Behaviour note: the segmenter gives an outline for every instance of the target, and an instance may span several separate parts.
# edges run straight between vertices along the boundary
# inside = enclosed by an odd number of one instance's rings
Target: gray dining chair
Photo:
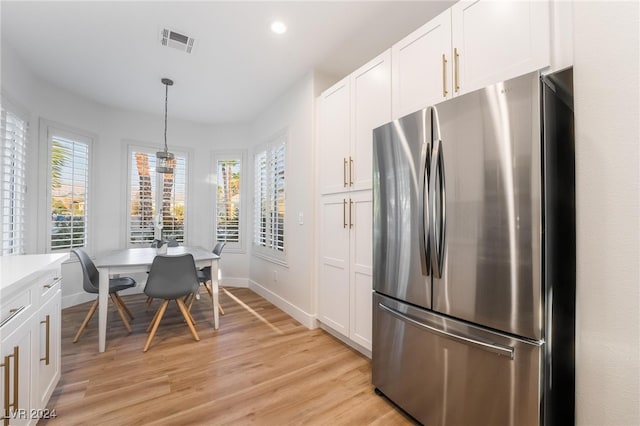
[[[195,340],[200,340],[194,326],[194,322],[182,299],[191,294],[199,287],[194,258],[191,254],[184,254],[175,256],[157,255],[154,259],[150,269],[144,292],[148,297],[164,299],[146,330],[150,333],[142,352],[147,352],[170,300],[175,300]]]
[[[197,274],[199,282],[204,285],[205,288],[209,294],[210,297],[213,297],[212,287],[207,283],[211,281],[211,267],[207,266],[197,271]],[[223,250],[227,242],[218,242],[214,247],[212,252],[220,257]],[[221,315],[224,315],[224,311],[221,305],[219,303],[218,308]],[[193,302],[193,296],[188,299],[190,309]]]
[[[128,332],[131,334],[132,330],[126,315],[133,320],[133,316],[117,292],[130,288],[135,287],[136,281],[129,277],[120,277],[118,278],[109,278],[109,292],[110,298],[116,307],[121,318]],[[89,255],[83,250],[79,248],[75,248],[70,250],[79,260],[83,273],[83,287],[86,292],[94,294],[99,294],[99,273]],[[99,298],[97,296],[74,338],[73,343],[77,342],[95,312],[99,302]]]

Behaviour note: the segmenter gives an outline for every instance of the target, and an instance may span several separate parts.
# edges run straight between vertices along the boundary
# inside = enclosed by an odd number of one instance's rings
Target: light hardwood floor
[[[404,425],[413,423],[388,402],[375,394],[371,384],[371,361],[320,329],[309,330],[280,310],[248,289],[225,288],[219,297],[225,311],[218,332],[212,329],[211,307],[204,291],[200,300],[195,302],[192,311],[201,342],[194,341],[175,304],[170,305],[148,353],[141,352],[147,335],[145,330],[159,302],[155,302],[152,309],[145,311],[144,295],[125,296],[124,300],[135,316],[132,322],[133,333],[129,336],[114,310],[110,310],[106,353],[97,353],[97,318],[93,318],[78,343],[73,344],[72,339],[89,307],[89,303],[65,309],[62,315],[62,377],[47,407],[55,410],[58,418],[38,423],[56,425],[226,425],[252,424],[265,425],[309,424],[314,425]]]

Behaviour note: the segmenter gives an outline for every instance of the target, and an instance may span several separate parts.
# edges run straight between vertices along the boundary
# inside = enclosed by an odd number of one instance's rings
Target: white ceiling
[[[98,102],[119,108],[160,114],[164,114],[164,87],[160,81],[162,77],[172,78],[176,83],[169,90],[169,115],[204,123],[242,122],[251,120],[293,84],[313,69],[339,77],[346,75],[448,7],[454,1],[353,1],[225,2],[127,1],[115,2],[79,1],[71,2],[51,1],[35,2],[3,0],[0,6],[2,45],[11,47],[34,73],[57,86]],[[193,55],[161,46],[159,32],[164,26],[196,38],[197,44]],[[269,25],[273,19],[282,19],[289,26],[286,34],[278,36],[270,32]]]

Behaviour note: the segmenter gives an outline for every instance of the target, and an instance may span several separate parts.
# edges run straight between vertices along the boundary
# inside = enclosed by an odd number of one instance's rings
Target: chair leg
[[[113,302],[116,307],[121,318],[125,326],[129,333],[133,332],[132,331],[131,327],[126,317],[123,309],[118,300],[113,293],[110,295]]]
[[[134,318],[131,312],[126,305],[118,293],[114,293],[115,297],[117,298],[120,303],[120,304],[131,320],[135,319]]]
[[[187,307],[189,314],[192,308],[195,298],[195,293],[196,292],[192,293],[186,297],[184,302]],[[188,302],[187,300],[188,298]]]
[[[149,296],[148,296],[145,303],[146,303],[146,307],[145,309],[147,312],[152,303],[154,299],[153,297]]]
[[[211,286],[209,284],[205,283],[204,285],[211,298],[213,297],[213,294]]]
[[[199,341],[200,339],[191,321],[189,312],[188,312],[186,307],[181,299],[177,299],[177,302],[180,309],[185,320],[186,321],[193,336],[196,341]]]
[[[190,293],[184,297],[183,302],[187,305],[191,306],[193,302],[194,297],[194,293]]]
[[[153,325],[156,321],[160,312],[160,306],[156,311],[153,318],[146,329],[146,333],[148,333],[150,332]]]
[[[96,299],[90,308],[77,333],[74,338],[73,343],[76,343],[81,335],[85,329],[88,323],[92,317],[95,312],[98,305],[98,298],[96,298]]]
[[[211,287],[209,284],[205,283],[204,285],[211,298],[213,297],[213,292]],[[225,314],[223,309],[221,305],[219,303],[218,305],[218,309],[221,315],[223,315]]]
[[[143,352],[147,352],[148,349],[157,331],[160,322],[164,314],[169,302],[168,300],[164,300],[159,308],[157,313],[154,318],[153,325],[151,332],[146,342]]]

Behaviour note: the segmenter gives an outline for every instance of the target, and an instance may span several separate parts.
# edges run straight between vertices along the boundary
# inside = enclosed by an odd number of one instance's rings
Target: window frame
[[[251,235],[252,254],[257,257],[287,267],[288,252],[287,248],[288,222],[288,216],[286,212],[287,198],[287,182],[286,178],[287,174],[288,154],[287,150],[288,144],[288,130],[284,129],[271,137],[267,143],[254,147],[252,167],[253,171],[253,186],[252,225],[253,227]],[[272,153],[280,147],[281,145],[284,151],[283,174],[284,172],[284,216],[282,225],[283,229],[283,251],[279,251],[276,247],[257,244],[256,239],[258,220],[257,214],[259,201],[257,191],[257,185],[259,171],[256,167],[256,160],[259,155],[266,153],[268,162],[272,157]],[[269,183],[270,179],[267,175],[267,199],[274,199],[273,187]],[[273,240],[273,222],[269,221],[267,226],[269,239]]]
[[[129,140],[123,141],[123,153],[126,166],[124,169],[126,188],[124,192],[125,220],[125,227],[123,235],[124,241],[124,246],[128,248],[146,247],[146,243],[132,244],[130,240],[131,220],[131,175],[132,171],[131,157],[132,153],[136,150],[147,152],[154,155],[162,149],[161,145]],[[190,193],[192,185],[191,178],[191,160],[192,156],[190,150],[183,147],[180,149],[171,148],[170,151],[177,157],[185,157],[185,178],[184,205],[185,207],[183,229],[183,239],[182,245],[188,245],[189,238],[190,212]],[[153,196],[154,204],[154,208],[158,208],[157,202],[162,199],[162,190],[158,184],[160,180],[157,173],[154,171],[156,178],[155,183],[156,187]]]
[[[24,191],[18,192],[21,197],[21,205],[17,208],[23,211],[19,214],[10,216],[13,218],[9,223],[15,224],[21,222],[22,228],[16,232],[20,235],[16,238],[12,238],[5,252],[5,240],[2,238],[4,234],[4,215],[2,221],[0,221],[0,256],[10,256],[24,254],[28,243],[27,226],[27,187],[28,183],[27,162],[29,155],[29,143],[31,132],[30,114],[11,100],[4,91],[0,93],[0,100],[1,108],[4,113],[6,123],[6,114],[9,113],[13,116],[22,121],[24,125],[23,138],[23,153],[22,176]],[[4,177],[5,170],[2,159],[4,149],[5,133],[0,135],[0,172],[0,186]],[[2,187],[0,187],[0,214],[3,214],[4,206],[4,197]],[[11,171],[16,170],[12,166]],[[10,197],[14,201],[16,197]]]
[[[52,166],[51,162],[52,142],[52,135],[56,134],[73,140],[82,139],[78,141],[86,144],[88,149],[87,180],[87,190],[88,194],[85,200],[85,225],[84,248],[91,252],[93,246],[95,214],[94,209],[94,192],[95,169],[94,165],[95,147],[97,143],[97,135],[88,131],[63,124],[44,119],[39,119],[41,152],[40,159],[40,170],[46,170],[40,180],[40,186],[44,189],[40,192],[46,196],[40,198],[40,210],[43,215],[40,235],[44,235],[44,240],[40,238],[45,253],[62,253],[69,252],[70,248],[54,249],[51,245],[51,203],[52,193],[51,182]]]
[[[246,150],[217,150],[212,153],[211,169],[212,171],[212,181],[213,189],[211,192],[211,202],[213,214],[213,220],[211,221],[210,246],[213,247],[217,242],[217,228],[218,212],[217,191],[219,179],[218,172],[218,162],[226,160],[238,160],[240,163],[240,206],[238,230],[239,230],[239,242],[227,242],[224,251],[230,253],[246,253],[247,237],[246,226],[247,208],[246,195],[248,190],[246,177],[248,172],[246,157]]]

